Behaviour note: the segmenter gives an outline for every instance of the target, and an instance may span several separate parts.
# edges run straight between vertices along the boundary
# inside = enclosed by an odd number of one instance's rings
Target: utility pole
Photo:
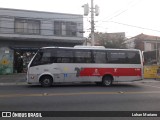
[[[91,0],[91,9],[90,7],[91,11],[90,10],[89,12],[89,7],[88,3],[83,5],[82,7],[84,7],[84,14],[86,17],[89,13],[90,12],[91,12],[91,45],[94,46],[95,45],[94,32],[94,27],[95,29],[94,24],[94,12],[97,17],[99,14],[99,6],[97,5],[96,4],[94,8],[94,0]]]
[[[91,0],[91,45],[94,46],[95,45],[94,34],[94,6],[93,8],[94,5],[93,0]]]

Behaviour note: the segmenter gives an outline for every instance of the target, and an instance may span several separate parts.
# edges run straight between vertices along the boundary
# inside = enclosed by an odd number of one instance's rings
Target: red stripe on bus
[[[83,68],[80,72],[80,76],[102,76],[106,74],[110,74],[114,76],[142,76],[141,68]]]

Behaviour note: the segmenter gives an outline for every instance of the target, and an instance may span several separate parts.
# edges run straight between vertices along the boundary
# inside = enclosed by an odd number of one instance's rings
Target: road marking
[[[86,92],[72,93],[45,93],[31,94],[11,94],[5,95],[7,94],[3,95],[0,95],[0,98],[4,98],[19,97],[38,97],[53,96],[68,96],[83,95],[114,95],[118,94],[116,95],[120,94],[118,95],[123,94],[146,94],[155,93],[159,94],[158,93],[160,94],[160,91],[136,91],[138,92],[134,91],[129,92],[121,91],[118,91],[114,92]]]

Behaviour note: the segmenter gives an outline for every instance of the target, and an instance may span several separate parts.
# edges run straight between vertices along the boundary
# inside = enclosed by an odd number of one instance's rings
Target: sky
[[[100,9],[100,13],[99,16],[95,16],[95,32],[103,32],[108,33],[121,32],[125,32],[127,38],[133,37],[137,35],[142,33],[145,34],[157,36],[160,36],[160,0],[94,0],[94,5],[98,5]],[[75,14],[79,14],[83,15],[84,11],[82,7],[83,5],[87,3],[91,6],[91,0],[0,0],[0,7],[3,8],[13,8],[18,9],[33,10],[51,12],[68,13]],[[88,16],[84,16],[84,30],[85,32],[84,37],[88,37],[90,32],[90,13]]]

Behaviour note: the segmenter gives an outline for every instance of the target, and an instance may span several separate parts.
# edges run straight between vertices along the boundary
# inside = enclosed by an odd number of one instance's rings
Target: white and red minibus
[[[140,50],[132,49],[107,49],[103,47],[97,46],[98,47],[88,46],[77,46],[75,47],[44,47],[38,50],[38,51],[35,55],[30,62],[28,66],[27,77],[27,82],[30,84],[40,84],[45,87],[51,86],[51,85],[55,83],[73,82],[94,82],[98,84],[101,84],[105,86],[110,86],[114,82],[129,82],[143,79],[143,67],[142,54]]]

